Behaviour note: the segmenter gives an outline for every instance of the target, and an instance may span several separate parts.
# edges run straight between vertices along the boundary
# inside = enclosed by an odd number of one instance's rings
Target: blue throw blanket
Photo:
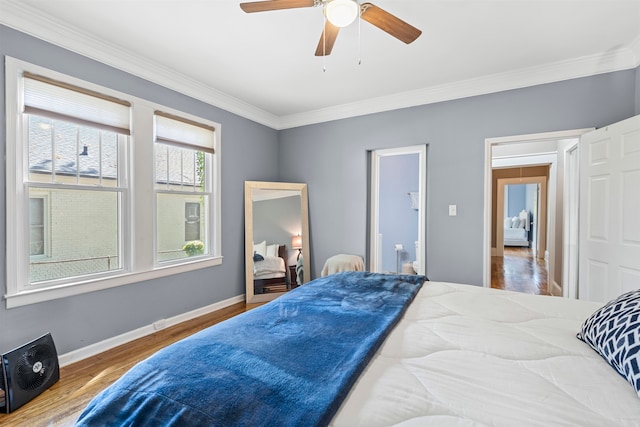
[[[358,377],[413,299],[424,281],[423,276],[377,274],[348,272],[317,279],[282,296],[276,300],[211,327],[169,346],[133,367],[129,372],[95,398],[82,413],[76,425],[83,426],[312,426],[328,424]]]

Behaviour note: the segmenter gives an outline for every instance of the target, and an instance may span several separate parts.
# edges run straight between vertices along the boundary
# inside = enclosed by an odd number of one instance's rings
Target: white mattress
[[[600,304],[554,297],[538,296],[457,284],[426,282],[402,320],[392,332],[356,384],[332,421],[333,426],[484,426],[640,426],[640,400],[630,384],[610,367],[597,353],[574,336],[583,322]]]

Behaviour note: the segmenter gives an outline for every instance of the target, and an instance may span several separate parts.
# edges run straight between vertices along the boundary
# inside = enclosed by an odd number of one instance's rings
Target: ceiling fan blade
[[[325,24],[324,30],[322,34],[315,53],[315,56],[323,56],[330,55],[331,52],[340,30],[340,27],[335,26],[327,20]]]
[[[312,7],[316,4],[314,0],[269,0],[265,1],[259,1],[240,3],[240,6],[243,11],[247,13],[259,12],[275,10],[310,7]]]
[[[363,3],[361,6],[361,18],[407,44],[411,43],[421,35],[422,31],[414,27],[402,20],[380,8],[370,3]]]

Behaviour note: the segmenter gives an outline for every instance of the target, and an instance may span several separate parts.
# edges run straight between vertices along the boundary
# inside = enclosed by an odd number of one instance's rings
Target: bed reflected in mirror
[[[245,255],[246,277],[246,303],[260,303],[270,301],[309,280],[305,274],[305,259],[309,259],[307,184],[276,182],[245,181]]]

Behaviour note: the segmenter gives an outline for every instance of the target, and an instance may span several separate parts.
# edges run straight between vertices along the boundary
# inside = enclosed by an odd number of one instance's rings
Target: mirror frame
[[[255,189],[266,190],[277,190],[300,191],[301,205],[301,226],[302,248],[305,274],[303,274],[303,284],[309,281],[310,252],[309,246],[308,203],[307,184],[299,183],[254,181],[245,181],[244,192],[245,216],[245,266],[246,304],[262,303],[270,301],[287,292],[276,292],[265,294],[254,294],[254,288],[253,265],[253,193]],[[292,249],[287,241],[287,247],[288,251]]]

